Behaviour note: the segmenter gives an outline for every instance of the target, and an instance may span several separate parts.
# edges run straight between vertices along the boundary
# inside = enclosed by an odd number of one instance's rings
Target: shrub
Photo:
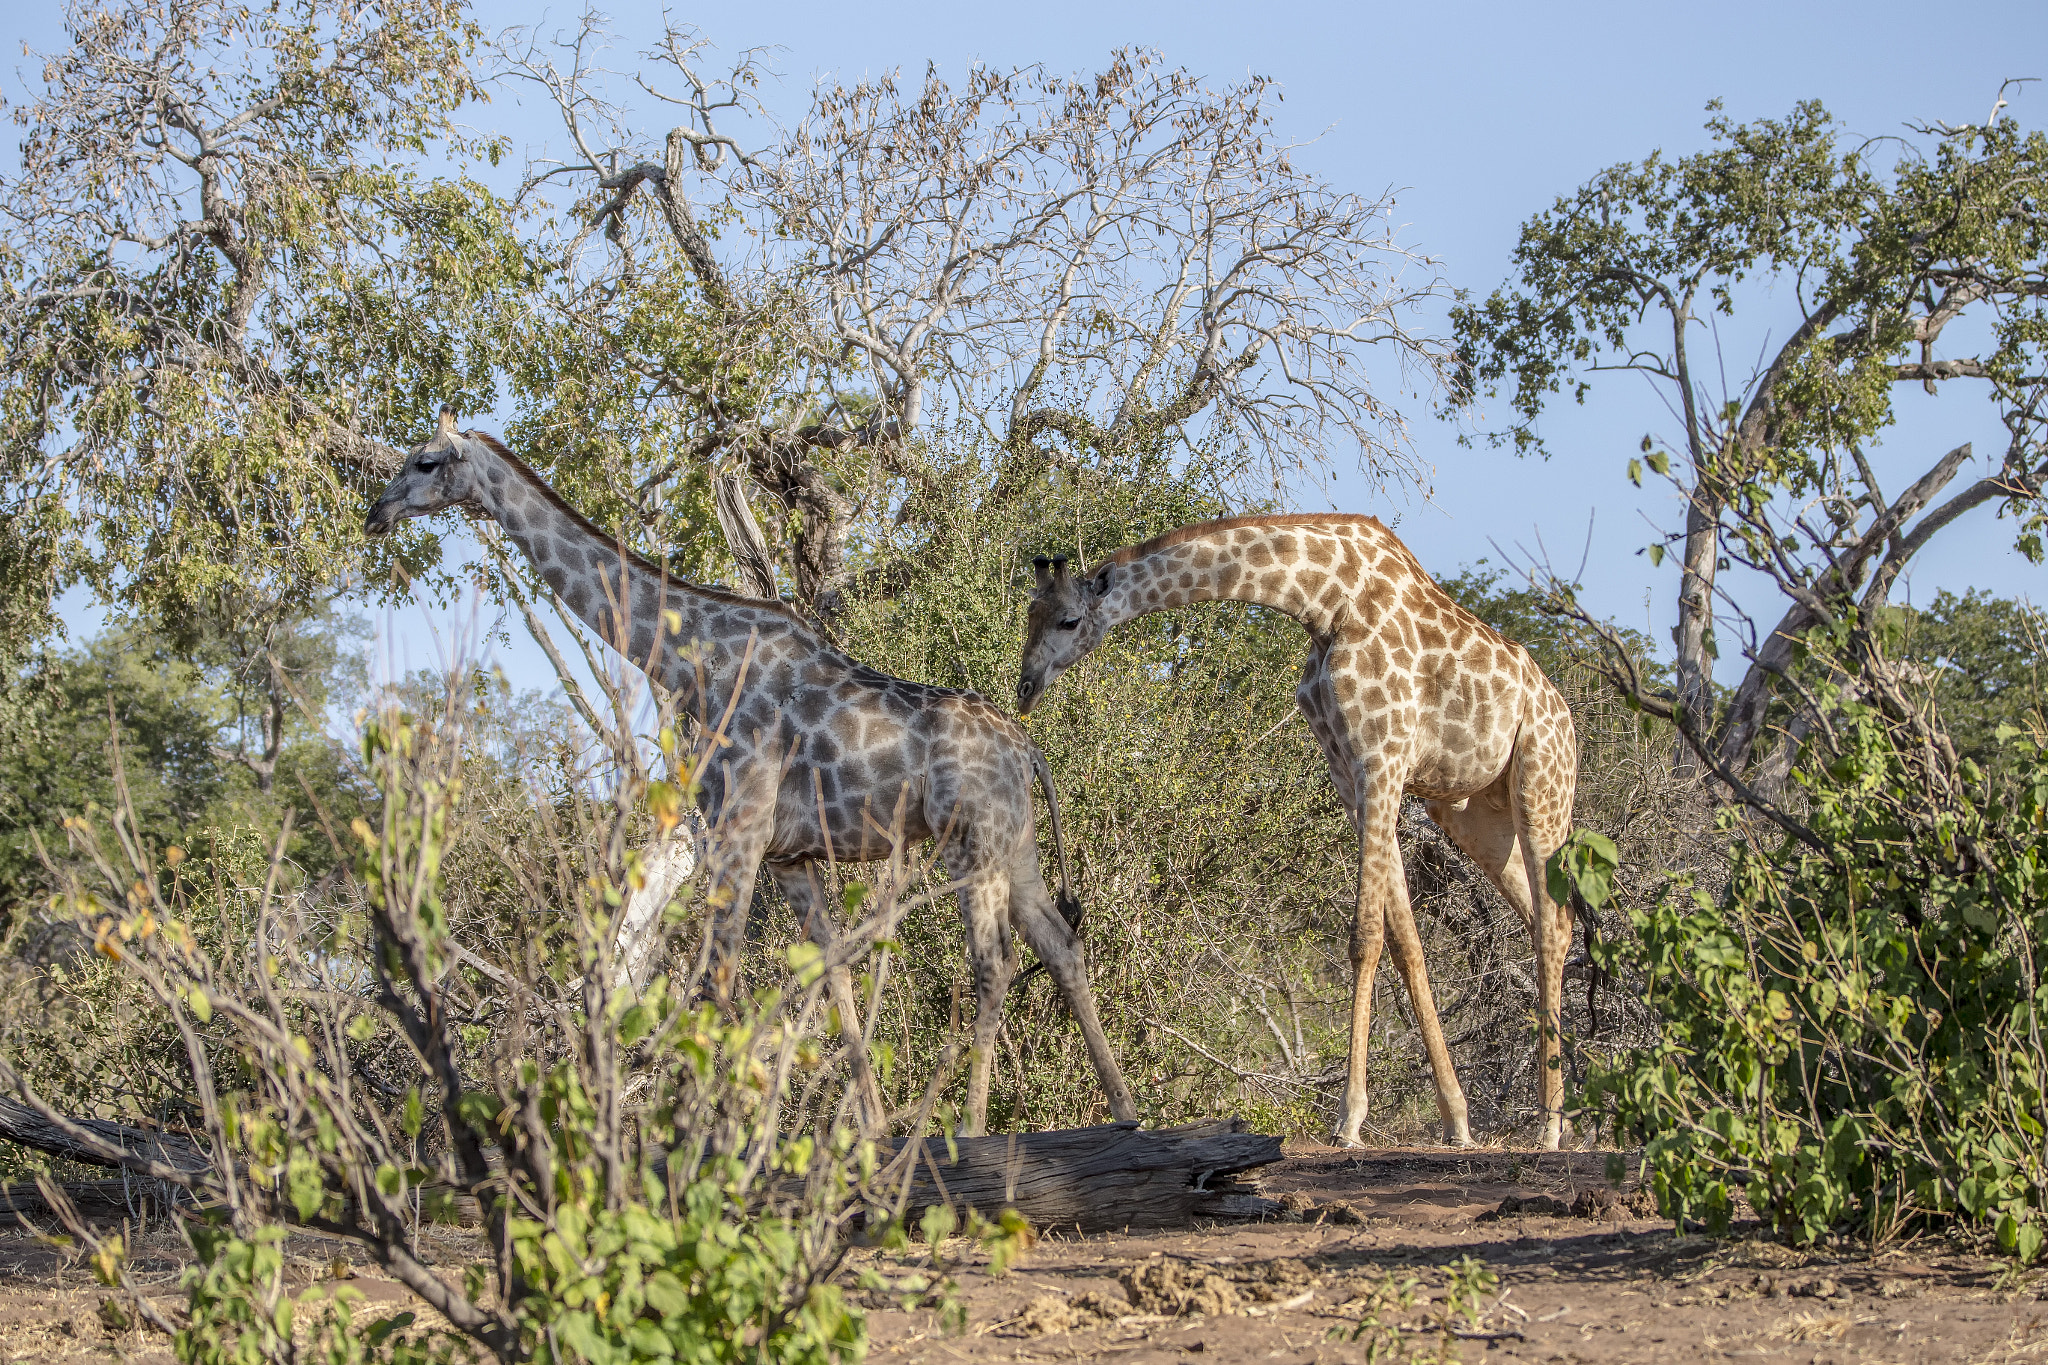
[[[2044,1100],[2043,1024],[2048,1005],[2037,958],[2048,939],[2048,749],[2012,744],[2011,780],[1993,786],[1968,759],[1952,764],[1953,784],[1927,756],[1939,747],[1937,732],[1900,725],[1863,701],[1839,699],[1826,766],[1800,774],[1808,807],[1787,833],[1753,818],[1727,817],[1735,845],[1730,883],[1718,900],[1679,882],[1653,907],[1633,914],[1639,942],[1610,945],[1609,964],[1641,971],[1662,1024],[1659,1042],[1595,1076],[1591,1093],[1614,1099],[1621,1125],[1646,1140],[1644,1159],[1665,1214],[1725,1229],[1741,1192],[1781,1236],[1809,1242],[1834,1229],[1858,1229],[1878,1240],[1912,1221],[1950,1218],[1991,1225],[2001,1246],[2026,1261],[2040,1252],[2048,1209],[2048,1100]]]
[[[823,998],[827,972],[860,965],[894,933],[913,868],[894,858],[845,898],[857,921],[825,953],[810,943],[752,955],[748,991],[725,1008],[711,1003],[709,911],[687,881],[663,911],[676,972],[634,995],[613,971],[612,953],[652,839],[706,837],[674,812],[717,737],[692,750],[661,729],[671,783],[652,781],[631,738],[550,786],[539,779],[523,809],[500,793],[481,819],[465,808],[466,776],[479,767],[456,688],[440,715],[388,709],[365,726],[362,771],[381,799],[347,834],[361,901],[337,906],[294,890],[283,857],[291,821],[251,878],[198,878],[134,838],[132,813],[70,823],[95,882],[74,879],[59,900],[127,990],[106,995],[147,1018],[180,1068],[201,1170],[141,1170],[184,1188],[179,1202],[198,1261],[187,1275],[185,1322],[168,1323],[129,1282],[120,1239],[66,1217],[110,1284],[127,1284],[137,1312],[172,1331],[181,1361],[469,1359],[602,1362],[855,1359],[865,1346],[863,1321],[832,1282],[856,1215],[886,1223],[902,1161],[885,1168],[851,1124],[845,1035]],[[355,1242],[446,1320],[358,1319],[345,1291],[289,1291],[281,1242],[294,1226]],[[483,1216],[483,1261],[452,1283],[419,1248],[424,1210],[472,1199]],[[0,1081],[47,1111],[27,1077],[0,1061]],[[251,908],[246,933],[222,933],[224,899]]]

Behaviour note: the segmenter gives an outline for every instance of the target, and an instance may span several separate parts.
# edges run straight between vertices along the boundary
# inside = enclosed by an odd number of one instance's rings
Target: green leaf
[[[390,1318],[377,1320],[370,1324],[364,1335],[368,1343],[373,1347],[380,1346],[394,1333],[412,1325],[417,1319],[416,1314],[408,1309]]]
[[[1611,839],[1590,830],[1575,830],[1568,840],[1546,861],[1546,889],[1551,900],[1561,904],[1567,902],[1575,889],[1593,911],[1600,910],[1611,896],[1613,877],[1619,866],[1619,852]]]
[[[287,1165],[286,1183],[288,1195],[302,1222],[312,1219],[320,1210],[326,1199],[324,1172],[317,1161],[303,1151],[295,1151]]]
[[[2013,1250],[2018,1260],[2023,1264],[2031,1264],[2040,1254],[2044,1240],[2043,1230],[2038,1223],[2031,1219],[2015,1228]]]
[[[926,1244],[935,1250],[948,1238],[952,1236],[957,1226],[957,1217],[950,1206],[941,1204],[927,1208],[921,1220],[920,1228]]]
[[[502,1102],[494,1095],[470,1091],[460,1096],[455,1107],[456,1116],[461,1122],[475,1130],[486,1130],[495,1128],[497,1119],[503,1108]]]
[[[619,1037],[622,1044],[628,1046],[635,1044],[652,1031],[659,1018],[658,1013],[644,1004],[635,1004],[621,1016],[619,1027]]]
[[[661,1270],[648,1277],[642,1288],[648,1304],[663,1316],[683,1316],[691,1310],[691,1298],[681,1280],[670,1271]]]
[[[803,940],[791,945],[786,952],[786,959],[800,987],[808,987],[816,982],[823,974],[822,951],[815,942]]]

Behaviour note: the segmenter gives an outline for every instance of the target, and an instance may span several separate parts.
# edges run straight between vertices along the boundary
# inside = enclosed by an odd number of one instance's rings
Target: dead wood
[[[1013,1207],[1039,1229],[1070,1229],[1084,1232],[1187,1226],[1201,1219],[1246,1219],[1281,1215],[1281,1205],[1258,1194],[1255,1184],[1236,1177],[1281,1159],[1281,1138],[1247,1132],[1242,1120],[1226,1118],[1148,1132],[1130,1121],[1079,1129],[959,1139],[925,1138],[906,1209],[912,1215],[941,1204],[992,1216]]]
[[[211,1159],[189,1138],[170,1132],[138,1128],[110,1120],[68,1117],[63,1125],[52,1121],[35,1109],[12,1099],[0,1097],[0,1137],[57,1156],[95,1166],[118,1169],[124,1164],[111,1155],[109,1148],[91,1144],[66,1128],[82,1129],[92,1138],[137,1158],[139,1163],[151,1163],[190,1175],[210,1171]]]

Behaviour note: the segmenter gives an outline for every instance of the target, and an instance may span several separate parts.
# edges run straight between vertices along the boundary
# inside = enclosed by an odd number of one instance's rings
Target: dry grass
[[[1770,1328],[1770,1335],[1797,1342],[1840,1341],[1855,1324],[1855,1320],[1846,1314],[1803,1312],[1784,1320]]]

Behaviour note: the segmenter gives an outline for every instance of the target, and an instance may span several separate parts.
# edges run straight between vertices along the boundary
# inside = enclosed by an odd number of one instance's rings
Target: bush
[[[1622,1127],[1646,1140],[1644,1159],[1665,1214],[1725,1230],[1740,1192],[1780,1235],[1808,1243],[1837,1228],[1881,1239],[1914,1221],[1953,1219],[1992,1226],[2000,1246],[2028,1261],[2040,1252],[2048,1209],[2048,1105],[2043,1093],[2043,1024],[2048,1005],[2037,958],[2048,939],[2048,751],[2032,744],[2010,745],[2009,781],[1992,785],[1971,761],[1929,764],[1940,740],[1854,700],[1841,700],[1826,767],[1799,775],[1808,803],[1802,824],[1785,833],[1752,818],[1726,821],[1736,845],[1728,890],[1717,900],[1680,882],[1653,907],[1632,916],[1639,941],[1609,947],[1609,964],[1641,971],[1662,1024],[1659,1043],[1596,1075],[1591,1093],[1614,1099]]]
[[[694,752],[664,726],[658,740],[673,782],[652,781],[632,738],[548,779],[549,759],[529,755],[534,784],[524,807],[499,788],[481,814],[467,807],[469,776],[492,774],[468,735],[470,712],[454,688],[439,716],[387,708],[365,726],[362,776],[380,799],[344,833],[361,899],[340,905],[294,890],[283,856],[292,822],[242,876],[202,876],[135,837],[132,810],[69,824],[93,882],[74,877],[57,901],[97,950],[98,996],[132,1016],[126,1036],[158,1040],[156,1058],[129,1049],[108,1064],[148,1074],[172,1058],[201,1170],[142,1170],[183,1188],[178,1203],[199,1262],[187,1275],[185,1322],[166,1322],[129,1282],[121,1241],[70,1213],[64,1219],[109,1284],[127,1284],[136,1311],[172,1332],[181,1361],[392,1361],[472,1359],[599,1362],[858,1359],[864,1325],[833,1283],[855,1216],[886,1229],[908,1162],[883,1166],[851,1121],[848,1050],[824,989],[829,972],[863,965],[894,933],[914,870],[901,857],[877,866],[844,900],[855,921],[825,953],[809,942],[752,954],[746,994],[723,1009],[710,1000],[710,913],[687,881],[663,911],[676,972],[634,995],[613,972],[612,951],[653,841],[707,837],[675,812],[715,735]],[[439,1313],[358,1321],[344,1291],[290,1291],[282,1242],[293,1227],[351,1240]],[[456,1283],[436,1272],[418,1244],[426,1211],[473,1199],[483,1219],[482,1257]],[[40,1104],[30,1078],[0,1061],[0,1082]],[[61,1016],[39,1046],[62,1050],[75,1020]],[[921,1131],[930,1103],[905,1122]]]

